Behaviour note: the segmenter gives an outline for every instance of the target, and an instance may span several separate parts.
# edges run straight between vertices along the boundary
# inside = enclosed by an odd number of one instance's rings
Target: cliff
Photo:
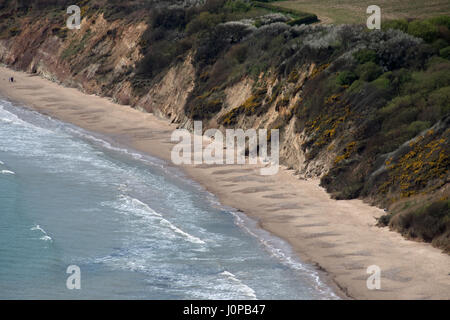
[[[388,225],[410,238],[432,242],[436,246],[450,252],[449,158],[450,88],[450,18],[445,16],[425,21],[393,21],[383,30],[370,31],[359,25],[290,25],[290,18],[285,15],[267,12],[246,2],[234,1],[180,2],[176,3],[135,1],[128,4],[100,1],[81,1],[82,21],[80,30],[68,30],[65,26],[66,1],[31,1],[27,3],[8,1],[0,7],[0,17],[5,18],[0,26],[0,61],[11,67],[37,74],[67,86],[76,87],[87,93],[111,97],[116,101],[144,111],[152,112],[190,129],[194,120],[203,120],[203,128],[257,128],[280,129],[280,155],[282,163],[296,170],[300,178],[320,177],[322,185],[337,199],[362,198],[373,204],[388,209],[389,213],[380,220],[380,225]]]

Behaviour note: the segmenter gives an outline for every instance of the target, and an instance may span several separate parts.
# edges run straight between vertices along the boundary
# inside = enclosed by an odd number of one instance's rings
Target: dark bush
[[[194,18],[188,23],[186,27],[186,31],[190,34],[201,33],[205,33],[209,31],[213,28],[218,24],[222,22],[223,22],[223,17],[222,15],[214,14],[209,13],[211,12],[204,11],[206,12],[202,12]]]
[[[411,37],[410,35],[399,32],[394,32],[394,35],[377,48],[378,64],[382,66],[386,70],[393,70],[407,66],[412,64],[409,60],[415,56],[422,57],[420,46],[421,40]],[[418,65],[415,62],[414,65]]]
[[[363,64],[369,62],[377,63],[377,56],[375,51],[368,49],[363,49],[354,53],[353,55],[358,62],[359,64]]]
[[[378,221],[377,225],[380,226],[384,227],[389,225],[389,223],[392,217],[392,214],[385,214],[387,215],[382,215],[379,219],[378,217]]]
[[[168,67],[180,56],[187,52],[191,48],[191,43],[186,39],[182,39],[184,40],[172,41],[163,40],[155,43],[146,51],[144,58],[140,62],[137,67],[137,74],[140,76],[150,77],[149,78],[153,77],[163,70]]]
[[[185,10],[176,8],[171,9],[160,9],[155,11],[152,18],[152,24],[153,28],[162,27],[166,29],[173,29],[177,28],[180,29],[184,29],[187,23],[186,12]]]
[[[433,41],[437,39],[438,35],[438,28],[434,25],[431,23],[427,21],[421,21],[417,20],[419,21],[413,21],[409,23],[407,32],[412,35],[423,39],[427,42],[431,43]]]
[[[192,106],[190,110],[189,116],[194,120],[199,120],[208,119],[215,115],[215,114],[221,110],[223,104],[222,101],[218,100],[207,100],[197,99],[196,102]]]
[[[236,59],[237,62],[241,64],[246,60],[249,48],[248,47],[246,44],[237,44],[230,49],[229,54],[230,58],[235,59]]]
[[[339,72],[339,73],[336,80],[339,85],[351,85],[354,81],[358,79],[358,77],[354,72],[345,70],[347,71],[345,71]]]
[[[251,8],[251,4],[248,2],[247,2],[240,0],[228,0],[225,4],[224,8],[225,8],[231,11],[232,12],[246,12],[250,10]]]
[[[436,50],[440,50],[448,46],[450,44],[447,41],[441,38],[439,38],[432,43],[432,47]]]
[[[400,19],[396,20],[392,20],[383,22],[382,26],[384,30],[391,29],[396,29],[402,31],[406,33],[408,30],[408,21],[405,19]]]
[[[237,22],[230,22],[217,25],[209,34],[208,36],[202,39],[195,56],[195,60],[198,64],[203,65],[212,64],[217,58],[219,54],[224,52],[231,45],[239,42],[253,31],[255,29],[247,24]]]
[[[450,232],[450,200],[438,200],[423,208],[415,211],[400,214],[393,219],[391,219],[390,226],[413,238],[418,238],[428,242],[430,242],[442,235],[442,234]],[[449,250],[450,248],[450,242],[446,241],[444,249]]]
[[[383,72],[382,73],[382,68],[373,62],[367,62],[363,64],[358,66],[356,70],[356,74],[358,75],[361,80],[368,81],[372,81],[378,78]]]
[[[444,58],[450,60],[450,46],[448,46],[444,48],[439,51],[439,55]]]

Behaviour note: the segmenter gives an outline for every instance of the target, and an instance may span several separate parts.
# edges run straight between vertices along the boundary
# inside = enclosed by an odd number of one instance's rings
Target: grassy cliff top
[[[412,0],[408,1],[400,0],[381,0],[376,2],[369,0],[342,0],[338,1],[332,0],[288,0],[286,1],[279,1],[271,2],[271,4],[279,7],[309,12],[319,15],[319,19],[325,23],[365,23],[367,18],[366,10],[369,5],[377,5],[381,8],[382,18],[387,20],[404,18],[407,19],[428,18],[440,15],[450,14],[450,2],[447,0]]]

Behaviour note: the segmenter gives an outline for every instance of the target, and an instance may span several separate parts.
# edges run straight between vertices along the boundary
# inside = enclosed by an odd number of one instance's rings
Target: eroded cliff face
[[[170,47],[166,38],[164,46],[148,48],[147,42],[166,35],[175,39],[186,36],[169,25],[149,28],[148,18],[106,20],[103,13],[94,13],[83,19],[81,30],[67,30],[61,21],[44,17],[36,20],[26,16],[17,20],[19,32],[10,37],[0,38],[0,61],[13,68],[37,74],[66,86],[75,87],[87,93],[110,97],[115,101],[167,119],[182,128],[193,129],[193,120],[202,120],[203,128],[280,129],[280,162],[295,171],[300,178],[321,178],[322,184],[337,199],[362,198],[374,204],[404,212],[410,207],[417,211],[422,201],[444,203],[448,197],[450,118],[440,114],[449,86],[445,73],[450,67],[448,62],[437,59],[425,64],[429,56],[418,39],[396,32],[364,33],[357,27],[291,27],[279,22],[258,28],[246,22],[220,24],[207,39],[177,55],[172,53],[172,61],[161,68],[159,59],[164,59],[165,52],[153,52],[158,49],[178,52],[179,47]],[[440,227],[425,240],[438,239],[438,246],[448,249],[450,241],[450,225],[445,217],[447,209],[443,208],[436,222]],[[421,104],[427,107],[415,106],[415,121],[396,117],[398,113],[408,119],[413,119],[407,106],[415,90],[421,90],[420,82],[427,77],[435,82],[422,94],[430,96]],[[263,59],[257,56],[273,49],[267,46],[272,44],[285,47],[280,65],[267,66],[277,57],[268,56]],[[391,219],[391,226],[411,234],[410,224],[400,214]],[[365,54],[359,62],[351,43]],[[154,59],[140,72],[147,54]],[[426,106],[427,101],[436,101],[442,107]],[[397,97],[401,89],[405,96]],[[413,67],[417,63],[422,69]]]
[[[151,112],[159,116],[166,118],[172,122],[179,123],[181,127],[188,128],[192,128],[192,121],[185,115],[184,110],[187,99],[194,87],[195,83],[195,69],[192,63],[192,55],[189,55],[185,60],[170,68],[161,80],[157,81],[143,97],[138,100],[136,107],[144,111]]]
[[[25,18],[21,21],[21,33],[13,38],[0,40],[0,58],[2,62],[15,68],[32,73],[36,73],[48,79],[65,85],[79,88],[87,93],[111,96],[121,103],[128,103],[135,99],[130,90],[131,86],[125,79],[125,75],[135,68],[136,64],[142,57],[138,43],[147,26],[144,22],[133,24],[124,25],[119,21],[106,21],[101,14],[87,19],[83,19],[81,30],[70,30],[62,28],[60,24],[56,24],[47,19],[37,20]]]
[[[137,91],[132,88],[137,64],[143,59],[141,48],[141,37],[148,27],[145,22],[128,23],[120,20],[108,21],[100,14],[83,20],[81,30],[67,30],[58,25],[50,23],[48,19],[39,20],[23,19],[20,33],[13,38],[0,40],[0,60],[4,63],[18,69],[37,74],[67,86],[78,88],[86,93],[112,97],[118,103],[129,105],[145,112],[152,112],[184,128],[193,129],[193,119],[185,113],[187,100],[194,89],[198,74],[193,62],[193,52],[158,76],[145,91]],[[283,132],[280,138],[280,157],[281,163],[295,170],[301,178],[315,178],[324,176],[334,164],[339,153],[340,138],[332,136],[326,149],[321,149],[312,156],[308,144],[317,129],[308,132],[307,128],[298,129],[301,118],[292,115],[305,98],[303,87],[306,81],[312,79],[325,70],[327,66],[306,63],[287,79],[281,79],[268,73],[261,73],[257,80],[246,77],[225,88],[222,108],[209,119],[203,119],[204,130],[211,128],[225,129],[230,126],[246,129],[253,128],[277,129],[283,126]],[[254,107],[264,109],[264,112],[247,112]],[[255,87],[261,91],[255,95]]]
[[[104,19],[101,14],[82,20],[81,30],[65,30],[45,19],[36,21],[26,19],[22,21],[22,32],[14,38],[0,40],[0,60],[4,63],[18,69],[37,74],[66,86],[75,87],[87,93],[111,97],[119,103],[129,105],[145,112],[151,112],[172,122],[183,128],[192,129],[194,120],[185,114],[187,99],[194,88],[197,75],[193,62],[193,53],[189,54],[181,61],[169,68],[146,91],[137,93],[133,89],[132,77],[137,64],[142,58],[140,39],[148,26],[143,22],[129,24],[123,23],[119,20],[110,22]],[[289,88],[281,88],[286,92],[272,92],[281,80],[262,74],[257,82],[266,83],[267,97],[273,96],[265,113],[255,117],[239,116],[236,126],[242,128],[276,128],[281,117],[289,116],[293,111],[294,105],[303,98],[301,88],[304,82],[318,67],[314,64],[309,64],[304,66],[296,81],[289,84]],[[307,139],[305,133],[298,133],[295,129],[296,118],[291,118],[280,141],[280,155],[282,163],[297,170],[302,177],[320,177],[325,173],[334,157],[332,153],[327,153],[305,162],[305,152],[300,147]],[[224,89],[225,95],[222,109],[210,119],[204,122],[204,129],[213,128],[225,129],[222,118],[245,103],[252,95],[255,81],[248,76]],[[297,91],[293,96],[288,90],[296,87]]]
[[[293,116],[295,107],[302,102],[304,94],[302,88],[307,78],[312,76],[317,70],[316,64],[312,63],[303,65],[299,70],[295,81],[285,82],[281,79],[270,75],[261,74],[257,82],[261,84],[264,92],[261,103],[266,105],[264,112],[258,115],[249,115],[244,112],[237,115],[245,106],[251,104],[255,98],[252,88],[259,85],[249,78],[245,78],[225,90],[224,108],[208,122],[208,127],[225,129],[228,121],[232,119],[234,127],[246,129],[253,128],[279,129],[284,127],[280,138],[280,162],[289,168],[294,169],[300,178],[317,178],[323,176],[328,170],[335,156],[333,152],[323,152],[313,159],[307,159],[305,155],[309,150],[303,150],[301,146],[307,141],[308,137],[304,130],[300,132],[296,129],[298,119]]]

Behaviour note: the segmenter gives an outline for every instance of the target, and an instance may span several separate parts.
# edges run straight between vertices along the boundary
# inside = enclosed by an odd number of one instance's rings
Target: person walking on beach
[[[14,82],[14,78],[12,77],[9,78],[10,83],[13,83]]]

